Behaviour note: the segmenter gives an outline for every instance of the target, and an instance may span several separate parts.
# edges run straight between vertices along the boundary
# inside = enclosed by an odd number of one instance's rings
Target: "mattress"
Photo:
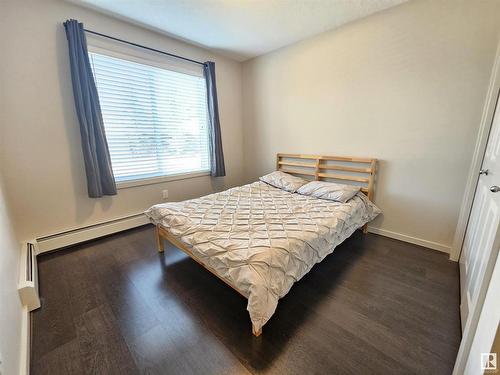
[[[294,283],[302,278],[316,263],[320,262],[357,229],[376,217],[381,211],[360,192],[345,204],[284,191],[259,181],[195,199],[152,206],[145,213],[154,224],[159,224],[184,244],[200,262],[234,287],[248,299],[247,309],[255,329],[260,330],[274,313],[280,298],[286,295]]]

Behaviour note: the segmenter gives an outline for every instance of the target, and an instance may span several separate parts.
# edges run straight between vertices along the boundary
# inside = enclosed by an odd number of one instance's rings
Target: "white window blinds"
[[[209,170],[209,153],[206,92],[204,77],[179,72],[96,53],[88,52],[96,83],[116,182],[205,171]]]

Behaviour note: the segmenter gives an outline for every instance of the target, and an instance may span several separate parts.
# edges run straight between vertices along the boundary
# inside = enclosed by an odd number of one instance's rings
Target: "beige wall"
[[[500,26],[500,1],[413,1],[244,63],[243,74],[246,177],[248,181],[273,169],[277,152],[310,153],[374,157],[380,159],[375,203],[385,212],[372,225],[377,228],[439,244],[446,247],[451,245],[496,48]]]
[[[4,196],[3,185],[0,175],[0,354],[2,363],[0,370],[1,374],[19,374],[21,328],[22,310],[20,300],[17,291],[18,274],[20,254],[20,245],[15,238],[7,204]]]
[[[180,200],[195,197],[238,184],[242,181],[242,161],[241,64],[196,47],[59,0],[2,1],[0,13],[1,50],[0,69],[1,97],[0,104],[3,117],[0,135],[4,141],[0,156],[3,160],[7,195],[11,204],[17,234],[20,239],[42,236],[70,228],[90,224],[141,212],[153,204],[161,202],[161,190],[168,187],[170,200]],[[117,196],[99,199],[87,198],[84,168],[80,146],[80,138],[73,100],[65,35],[62,22],[69,18],[76,18],[91,29],[149,46],[204,61],[210,59],[216,62],[220,113],[227,174],[226,178],[215,180],[205,177],[120,190]]]

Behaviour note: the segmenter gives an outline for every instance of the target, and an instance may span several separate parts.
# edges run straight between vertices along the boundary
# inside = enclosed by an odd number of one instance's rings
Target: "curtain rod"
[[[205,63],[174,54],[166,52],[156,49],[128,41],[104,34],[90,30],[86,29],[84,29],[85,32],[96,35],[126,44],[136,47],[148,50],[155,52],[175,58],[183,60],[196,64],[204,66],[206,64]]]

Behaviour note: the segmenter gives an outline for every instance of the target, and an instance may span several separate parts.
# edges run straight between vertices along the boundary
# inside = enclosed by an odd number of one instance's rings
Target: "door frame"
[[[481,120],[473,156],[469,169],[465,191],[463,195],[459,217],[449,257],[453,261],[458,261],[459,259],[472,206],[477,184],[479,177],[478,171],[480,170],[485,152],[498,96],[500,89],[500,41],[497,46],[496,55],[492,69],[491,76]]]

